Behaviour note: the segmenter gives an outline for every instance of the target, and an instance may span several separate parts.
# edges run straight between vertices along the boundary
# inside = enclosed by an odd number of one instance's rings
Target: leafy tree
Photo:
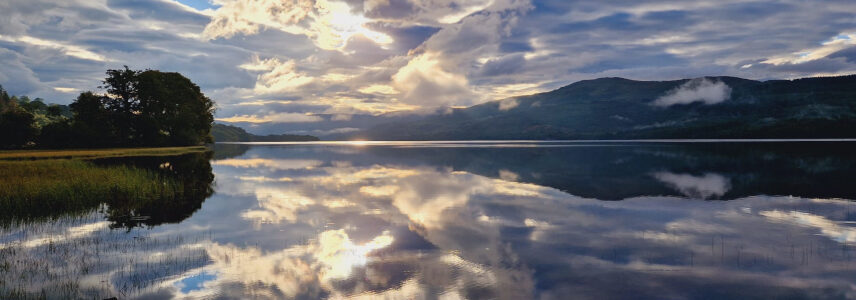
[[[108,70],[102,88],[106,89],[108,95],[113,96],[105,96],[103,100],[104,105],[112,112],[111,117],[111,122],[116,130],[117,143],[129,145],[134,144],[145,144],[138,141],[135,131],[135,119],[137,119],[135,112],[139,112],[138,101],[136,98],[137,91],[136,86],[136,81],[139,71],[131,70],[125,65],[123,70]]]
[[[70,126],[78,137],[77,142],[83,146],[97,147],[104,146],[116,146],[120,144],[117,134],[118,130],[115,126],[113,113],[105,106],[106,97],[100,96],[90,92],[85,92],[80,94],[76,100],[69,106],[73,114],[73,120]],[[48,131],[53,133],[53,130],[59,130],[63,127],[56,127]],[[45,142],[49,144],[56,144],[56,142],[50,141]]]
[[[143,71],[131,70],[125,65],[124,69],[108,70],[102,87],[108,92],[103,95],[87,92],[81,93],[71,105],[47,105],[41,98],[31,99],[26,96],[10,96],[0,86],[0,146],[5,148],[20,147],[35,141],[39,147],[104,147],[127,146],[176,146],[197,145],[213,141],[210,133],[213,120],[214,103],[201,92],[199,87],[181,74],[148,70]],[[42,133],[36,138],[39,128]]]
[[[136,89],[134,97],[136,101],[135,105],[138,109],[137,126],[140,141],[146,144],[163,145],[196,145],[211,141],[210,134],[213,118],[213,102],[202,93],[197,85],[193,84],[190,80],[178,73],[168,73],[151,70],[138,72],[134,84]]]
[[[49,148],[85,147],[87,141],[81,140],[87,136],[81,135],[79,131],[74,129],[70,120],[63,120],[51,123],[50,123],[43,127],[35,143],[40,147]]]
[[[0,148],[14,148],[24,146],[33,140],[37,133],[37,129],[35,125],[34,115],[22,109],[18,104],[18,100],[15,96],[10,97],[3,87],[0,85]]]
[[[38,132],[35,126],[35,120],[33,114],[19,108],[9,108],[0,114],[0,142],[0,147],[5,148],[15,148],[25,146],[34,139]]]
[[[44,100],[40,98],[32,99],[26,96],[20,96],[19,103],[21,107],[31,113],[41,113],[46,111],[47,105],[42,101]]]
[[[48,116],[55,117],[59,117],[63,115],[63,110],[62,106],[56,104],[52,104],[47,107],[46,111]]]
[[[117,146],[177,146],[196,145],[212,141],[210,134],[214,108],[213,102],[203,94],[198,86],[179,73],[162,72],[154,70],[139,71],[131,70],[126,66],[121,70],[108,70],[103,84],[108,94],[101,96],[90,92],[84,93],[71,105],[74,116],[73,128],[84,136],[82,139],[100,146],[110,145]]]
[[[0,86],[0,113],[4,112],[11,109],[15,109],[19,106],[18,105],[17,101],[13,101],[12,99],[1,85]]]

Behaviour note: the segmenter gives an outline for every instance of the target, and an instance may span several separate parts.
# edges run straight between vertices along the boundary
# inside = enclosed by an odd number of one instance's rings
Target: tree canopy
[[[33,143],[38,147],[62,148],[67,147],[176,146],[197,145],[212,141],[210,133],[213,121],[214,103],[201,92],[200,88],[189,79],[178,73],[153,70],[131,70],[126,66],[122,69],[108,70],[102,87],[107,93],[82,92],[70,106],[47,105],[40,99],[31,100],[24,95],[20,98],[10,97],[0,86],[0,128],[4,129],[0,136],[0,147],[10,148],[26,146]]]
[[[0,148],[11,148],[23,146],[27,144],[34,138],[37,133],[36,123],[33,114],[21,107],[18,100],[15,96],[10,97],[6,91],[0,85]]]

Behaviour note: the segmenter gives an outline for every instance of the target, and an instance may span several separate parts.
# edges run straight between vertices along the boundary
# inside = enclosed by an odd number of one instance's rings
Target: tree
[[[202,93],[199,87],[185,77],[178,73],[168,73],[151,70],[138,73],[135,81],[137,105],[139,109],[138,124],[140,139],[147,144],[168,145],[196,145],[211,141],[210,134],[213,118],[213,102]]]
[[[0,113],[2,113],[8,110],[13,109],[17,109],[18,105],[17,101],[12,101],[12,99],[2,86],[1,84],[0,86]]]
[[[0,147],[5,148],[15,148],[24,146],[33,141],[38,132],[35,126],[35,120],[33,114],[19,108],[14,107],[6,110],[0,114],[0,142]]]
[[[56,104],[52,104],[47,107],[46,112],[48,116],[54,117],[58,117],[62,116],[63,112],[63,110],[62,106]]]
[[[86,136],[81,135],[78,130],[75,130],[72,126],[71,120],[61,120],[46,125],[42,128],[40,133],[36,140],[36,144],[40,147],[45,148],[63,148],[81,146],[79,147],[92,146],[90,145],[84,144]]]
[[[35,125],[34,115],[22,109],[18,104],[18,100],[15,96],[10,97],[3,87],[0,85],[0,148],[15,148],[23,146],[32,141],[38,132]]]
[[[211,131],[214,103],[202,93],[199,87],[181,74],[148,70],[143,71],[131,70],[125,65],[124,69],[108,70],[102,88],[106,89],[107,94],[101,95],[84,91],[70,106],[48,105],[40,98],[32,99],[26,96],[10,96],[0,85],[0,148],[22,147],[34,141],[37,146],[57,148],[70,147],[162,146],[186,146],[212,142]],[[37,138],[40,127],[42,132]]]
[[[213,120],[214,103],[203,94],[198,86],[179,73],[162,72],[154,70],[139,71],[131,70],[126,66],[123,70],[107,70],[107,78],[103,81],[107,94],[102,96],[83,92],[71,106],[74,116],[73,128],[86,136],[85,140],[102,140],[117,146],[178,146],[197,145],[211,141],[210,133]]]
[[[118,135],[118,130],[115,125],[115,118],[112,112],[105,106],[106,97],[100,96],[90,92],[85,92],[80,94],[76,100],[69,106],[73,114],[73,120],[70,126],[78,137],[77,141],[81,146],[92,147],[115,146],[122,145]],[[53,129],[63,129],[62,127],[52,128]],[[55,144],[53,141],[48,143]]]
[[[139,102],[136,98],[137,93],[136,83],[139,71],[131,70],[126,65],[123,69],[107,70],[105,79],[101,88],[105,88],[109,96],[105,96],[103,103],[112,113],[112,124],[115,128],[118,139],[118,143],[127,145],[140,144],[146,144],[140,142],[135,131],[137,115],[134,113],[139,111]]]

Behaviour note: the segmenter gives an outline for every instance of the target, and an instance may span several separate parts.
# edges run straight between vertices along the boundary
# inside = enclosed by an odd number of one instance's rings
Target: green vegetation
[[[4,129],[0,134],[0,148],[63,148],[181,146],[200,145],[213,140],[210,134],[214,108],[213,102],[202,93],[199,87],[181,74],[148,70],[143,71],[131,70],[126,67],[121,70],[108,70],[104,82],[105,94],[96,94],[92,92],[81,93],[69,107],[54,105],[46,105],[39,99],[30,102],[28,97],[11,97],[0,86],[0,128]]]
[[[215,142],[277,142],[300,141],[316,141],[321,140],[317,137],[306,135],[293,135],[287,134],[262,136],[251,134],[239,127],[228,125],[215,123],[212,128],[211,133]]]
[[[0,215],[1,219],[18,218],[26,219],[42,215],[46,212],[60,212],[73,213],[96,207],[105,200],[120,201],[146,202],[164,198],[173,198],[183,189],[180,182],[172,178],[164,176],[155,171],[126,166],[98,166],[91,162],[79,160],[53,160],[21,161],[0,161],[0,205],[3,209]]]
[[[201,146],[194,146],[192,147],[169,147],[147,148],[119,148],[97,149],[59,150],[10,150],[0,151],[0,160],[19,159],[44,159],[73,158],[84,159],[116,157],[145,156],[170,156],[209,151],[207,147]]]
[[[385,124],[351,136],[357,138],[380,140],[515,139],[634,139],[667,138],[856,138],[856,75],[847,76],[767,81],[763,82],[732,77],[711,77],[706,80],[727,85],[730,90],[728,100],[715,104],[695,103],[660,106],[653,104],[656,100],[677,90],[683,90],[691,83],[690,79],[671,81],[637,81],[620,78],[609,78],[581,81],[550,92],[485,103],[444,114],[431,115],[419,119]]]
[[[202,152],[195,148],[187,148],[185,154],[169,156],[128,156],[132,153],[148,154],[155,149],[137,149],[132,151],[106,150],[99,153],[95,151],[68,151],[62,155],[72,155],[76,159],[0,160],[0,225],[90,212],[106,203],[108,218],[117,227],[131,227],[144,224],[151,225],[182,220],[192,214],[212,192],[213,173],[209,161],[212,152]],[[44,158],[54,154],[50,152],[35,152],[37,157]],[[85,160],[80,157],[98,159]]]

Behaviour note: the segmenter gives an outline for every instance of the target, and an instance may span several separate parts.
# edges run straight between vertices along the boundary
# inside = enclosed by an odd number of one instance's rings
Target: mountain
[[[475,139],[623,139],[670,138],[856,138],[856,74],[848,76],[807,78],[794,80],[755,81],[733,77],[709,77],[668,81],[638,81],[620,78],[604,78],[577,82],[553,91],[489,102],[461,109],[453,109],[449,113],[429,115],[415,120],[385,123],[351,135],[349,137],[376,140],[452,140]]]
[[[211,133],[214,138],[215,142],[277,142],[300,141],[318,141],[319,138],[307,135],[293,135],[287,134],[262,136],[251,134],[239,127],[216,123],[212,126]]]

